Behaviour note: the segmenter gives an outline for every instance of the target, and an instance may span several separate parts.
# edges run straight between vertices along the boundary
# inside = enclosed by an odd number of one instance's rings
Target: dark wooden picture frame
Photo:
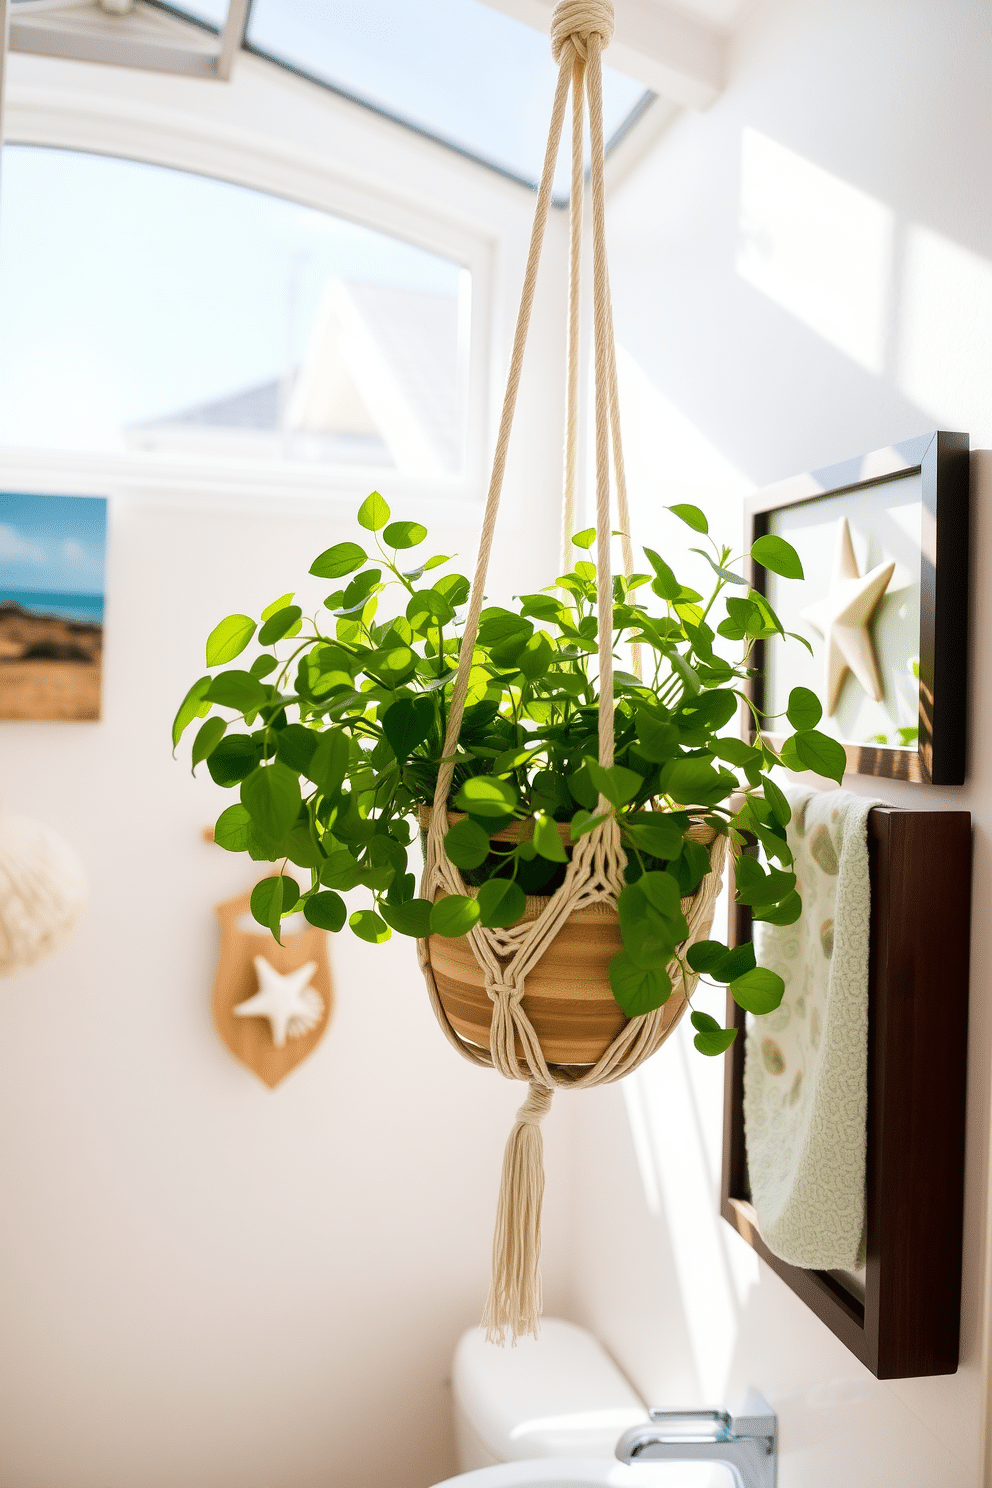
[[[871,905],[869,1000],[866,1277],[863,1300],[835,1274],[792,1266],[773,1255],[760,1237],[748,1187],[743,1108],[744,1012],[727,993],[727,1023],[742,1029],[726,1057],[721,1213],[790,1288],[879,1379],[955,1373],[958,1363],[963,1226],[965,1113],[971,871],[971,818],[968,812],[909,812],[886,807],[871,810],[868,828]],[[731,945],[750,938],[750,910],[731,904]]]
[[[965,434],[933,431],[884,450],[788,480],[762,490],[747,501],[745,508],[745,551],[769,529],[771,515],[785,507],[868,488],[917,473],[921,476],[925,536],[921,554],[920,604],[918,750],[845,743],[849,772],[935,784],[962,785],[966,768],[966,688],[969,514],[969,437]],[[766,592],[766,570],[752,561],[751,583],[761,594]],[[760,677],[751,684],[751,697],[760,709],[765,701]],[[760,674],[764,670],[763,642],[756,643],[753,663]]]

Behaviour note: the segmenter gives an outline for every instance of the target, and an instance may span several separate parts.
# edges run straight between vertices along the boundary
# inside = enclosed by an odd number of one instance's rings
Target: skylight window
[[[324,0],[253,0],[245,46],[531,185],[539,178],[557,72],[546,35],[474,0]],[[604,68],[604,109],[607,140],[616,135],[652,96],[634,79]],[[559,197],[567,194],[569,172],[563,164],[555,186]]]
[[[8,146],[4,152],[4,205],[0,230],[0,446],[51,450],[140,451],[196,462],[216,460],[291,461],[379,469],[436,480],[463,469],[470,275],[459,264],[398,239],[289,201],[228,183],[131,161],[42,148]]]

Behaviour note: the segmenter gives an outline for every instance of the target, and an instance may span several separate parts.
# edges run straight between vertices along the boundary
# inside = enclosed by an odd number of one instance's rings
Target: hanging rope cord
[[[444,851],[448,800],[467,695],[555,172],[570,90],[573,101],[568,338],[562,544],[567,568],[575,517],[579,418],[584,94],[590,119],[598,638],[598,763],[610,769],[614,759],[613,584],[611,558],[610,454],[612,449],[625,572],[630,575],[632,562],[607,261],[601,56],[613,33],[612,0],[560,0],[552,16],[552,53],[559,71],[492,471],[427,842],[422,895],[466,894],[465,882]],[[556,1087],[585,1088],[623,1078],[658,1048],[680,1019],[696,979],[683,984],[677,965],[668,968],[678,989],[663,1007],[629,1020],[597,1063],[590,1067],[549,1066],[522,1003],[527,977],[573,913],[605,904],[615,909],[626,866],[617,820],[602,796],[596,809],[606,820],[576,843],[562,884],[535,916],[507,929],[473,928],[468,938],[493,1005],[489,1051],[469,1043],[453,1027],[442,1004],[431,967],[429,940],[417,942],[419,957],[436,1017],[449,1040],[467,1060],[531,1084],[505,1149],[493,1249],[493,1280],[483,1320],[491,1340],[538,1332],[541,1311],[540,1224],[544,1183],[541,1123]],[[711,847],[711,870],[694,896],[682,901],[691,943],[708,928],[719,889],[726,842],[721,836]]]

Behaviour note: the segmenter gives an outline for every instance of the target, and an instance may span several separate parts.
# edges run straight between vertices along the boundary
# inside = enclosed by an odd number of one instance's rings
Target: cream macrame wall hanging
[[[674,990],[663,1008],[626,1020],[611,995],[608,962],[621,948],[617,903],[626,863],[616,820],[609,814],[601,826],[577,842],[562,886],[550,898],[528,898],[525,917],[510,929],[475,928],[461,941],[434,935],[419,943],[419,956],[437,1018],[450,1041],[469,1060],[530,1084],[505,1153],[494,1240],[492,1285],[483,1320],[491,1339],[538,1332],[541,1307],[539,1264],[541,1210],[544,1182],[540,1124],[556,1088],[584,1088],[620,1079],[654,1053],[680,1020],[696,983],[675,963],[669,968]],[[598,762],[609,769],[614,758],[610,454],[612,449],[625,570],[631,572],[631,551],[618,410],[616,366],[606,248],[601,54],[613,34],[613,8],[609,0],[562,0],[552,15],[552,51],[559,74],[477,561],[434,802],[429,820],[422,894],[427,899],[472,893],[444,851],[453,763],[467,692],[559,145],[571,92],[573,119],[564,520],[565,548],[573,532],[578,440],[579,355],[584,119],[587,100],[590,136],[593,265],[599,705]],[[710,848],[711,868],[694,895],[682,903],[690,934],[680,952],[709,933],[727,842],[701,821],[691,834]],[[601,797],[598,811],[611,810]]]
[[[30,818],[8,814],[0,807],[0,977],[9,976],[36,963],[60,948],[75,930],[86,903],[86,884],[82,866],[72,849],[52,829]]]

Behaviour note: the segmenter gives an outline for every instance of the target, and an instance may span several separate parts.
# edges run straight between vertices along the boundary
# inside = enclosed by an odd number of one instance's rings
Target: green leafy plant
[[[339,542],[316,557],[309,572],[333,586],[315,617],[306,618],[290,592],[266,607],[258,621],[241,614],[225,617],[206,640],[207,673],[192,685],[174,721],[173,745],[197,719],[191,761],[240,796],[216,821],[219,846],[282,866],[254,888],[251,913],[279,939],[282,918],[300,909],[312,924],[378,943],[392,934],[461,936],[476,926],[509,927],[523,915],[527,894],[552,893],[562,883],[574,843],[613,813],[628,860],[618,907],[624,947],[609,972],[615,1000],[629,1017],[660,1007],[671,994],[670,965],[727,986],[746,1010],[766,1013],[780,1002],[784,986],[776,973],[757,967],[753,948],[703,940],[678,957],[688,932],[681,906],[709,870],[709,851],[697,840],[700,824],[727,836],[736,859],[738,897],[758,919],[788,925],[802,912],[785,831],[791,808],[767,772],[779,764],[840,780],[846,759],[841,745],[818,730],[820,703],[808,689],[793,689],[786,717],[794,730],[777,755],[758,734],[753,745],[729,731],[743,700],[759,728],[763,721],[743,691],[754,643],[786,635],[770,604],[735,570],[732,549],[715,544],[698,507],[678,504],[671,511],[708,544],[698,549],[714,577],[708,598],[683,583],[662,555],[646,547],[646,571],[614,578],[612,622],[617,651],[633,646],[647,663],[642,675],[615,670],[615,763],[607,770],[597,763],[598,691],[590,660],[597,651],[596,567],[588,558],[596,530],[575,534],[575,565],[547,589],[483,609],[455,760],[446,851],[475,893],[419,899],[409,851],[435,790],[470,584],[445,555],[420,556],[428,531],[416,521],[395,521],[380,493],[371,493],[357,514],[367,540]],[[799,556],[783,538],[765,535],[751,549],[755,559],[784,578],[802,578]],[[697,1048],[708,1055],[723,1052],[735,1035],[704,1013],[693,1012]],[[361,886],[370,904],[349,914],[342,895]],[[747,833],[762,846],[765,863],[741,854]],[[250,663],[231,667],[254,641],[257,651]]]

